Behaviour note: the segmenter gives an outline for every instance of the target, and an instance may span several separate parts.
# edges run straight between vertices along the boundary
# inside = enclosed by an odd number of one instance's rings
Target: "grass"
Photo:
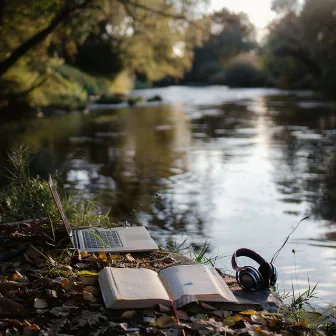
[[[34,177],[30,176],[29,165],[32,156],[30,151],[26,146],[20,145],[14,146],[9,154],[9,164],[6,170],[7,174],[8,184],[0,194],[0,224],[24,220],[45,218],[47,232],[45,232],[49,245],[55,245],[55,237],[56,223],[60,223],[60,218],[52,197],[50,191],[48,183],[39,177]],[[66,194],[64,190],[60,192],[63,206],[70,221],[74,226],[88,226],[93,225],[106,226],[112,226],[109,216],[109,212],[102,214],[99,205],[93,200],[78,199],[74,193]]]

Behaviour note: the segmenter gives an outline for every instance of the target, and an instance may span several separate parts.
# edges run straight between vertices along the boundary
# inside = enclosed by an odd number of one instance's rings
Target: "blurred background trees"
[[[261,38],[245,13],[234,13],[225,8],[215,13],[205,13],[202,7],[208,0],[34,0],[0,0],[0,111],[16,111],[12,113],[1,112],[1,116],[24,117],[36,106],[60,107],[70,109],[86,105],[89,95],[108,95],[129,90],[138,79],[147,85],[169,83],[188,83],[221,84],[237,87],[277,87],[287,89],[308,89],[321,90],[332,96],[336,78],[336,0],[274,0],[271,6],[277,16],[269,25],[267,34]]]

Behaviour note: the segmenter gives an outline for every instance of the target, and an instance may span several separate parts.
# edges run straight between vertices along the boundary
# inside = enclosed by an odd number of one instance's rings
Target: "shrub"
[[[260,62],[257,56],[252,54],[246,54],[238,56],[231,61],[226,68],[225,83],[226,84],[231,87],[261,87],[270,86],[274,85],[274,81],[269,73],[263,70],[260,64]]]

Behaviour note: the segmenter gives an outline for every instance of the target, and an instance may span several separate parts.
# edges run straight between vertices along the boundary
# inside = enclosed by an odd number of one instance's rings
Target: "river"
[[[110,215],[116,223],[144,224],[158,244],[178,247],[185,240],[183,247],[195,246],[196,252],[206,241],[212,243],[207,255],[218,256],[217,265],[232,273],[230,262],[232,253],[241,246],[253,249],[269,260],[301,218],[309,216],[294,232],[276,260],[279,277],[278,286],[280,292],[302,291],[308,288],[308,278],[312,286],[318,283],[317,292],[321,302],[336,302],[336,107],[331,103],[325,102],[308,92],[289,92],[267,89],[229,89],[223,86],[201,87],[173,87],[136,91],[132,94],[148,97],[158,94],[163,97],[163,102],[128,108],[117,108],[92,105],[88,114],[75,113],[42,119],[22,134],[16,135],[16,139],[39,151],[40,164],[46,173],[56,167],[67,188],[76,190],[81,197],[96,198],[103,206],[104,212],[110,207]],[[11,142],[2,136],[2,151]],[[248,264],[249,260],[242,258],[239,262]]]

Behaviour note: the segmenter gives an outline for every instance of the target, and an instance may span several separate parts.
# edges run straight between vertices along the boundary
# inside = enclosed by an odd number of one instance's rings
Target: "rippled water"
[[[229,89],[219,86],[203,88],[179,87],[138,91],[132,94],[149,97],[160,93],[165,102],[132,108],[92,107],[89,115],[74,114],[44,119],[37,125],[16,137],[38,150],[40,163],[46,173],[56,167],[66,182],[65,187],[78,189],[80,195],[90,198],[97,194],[105,209],[111,208],[111,215],[116,222],[140,223],[147,226],[155,240],[161,245],[178,244],[187,237],[190,244],[201,246],[205,240],[211,241],[211,254],[224,256],[217,264],[230,271],[230,257],[235,250],[241,247],[254,249],[267,259],[271,258],[300,219],[307,215],[311,216],[300,225],[280,254],[276,262],[279,273],[279,289],[289,291],[293,288],[304,290],[308,285],[308,276],[312,285],[318,282],[318,296],[327,301],[336,301],[336,114],[334,105],[320,100],[308,92],[290,92],[260,89]],[[156,193],[162,194],[163,200],[154,197]],[[3,141],[3,149],[8,145]]]

